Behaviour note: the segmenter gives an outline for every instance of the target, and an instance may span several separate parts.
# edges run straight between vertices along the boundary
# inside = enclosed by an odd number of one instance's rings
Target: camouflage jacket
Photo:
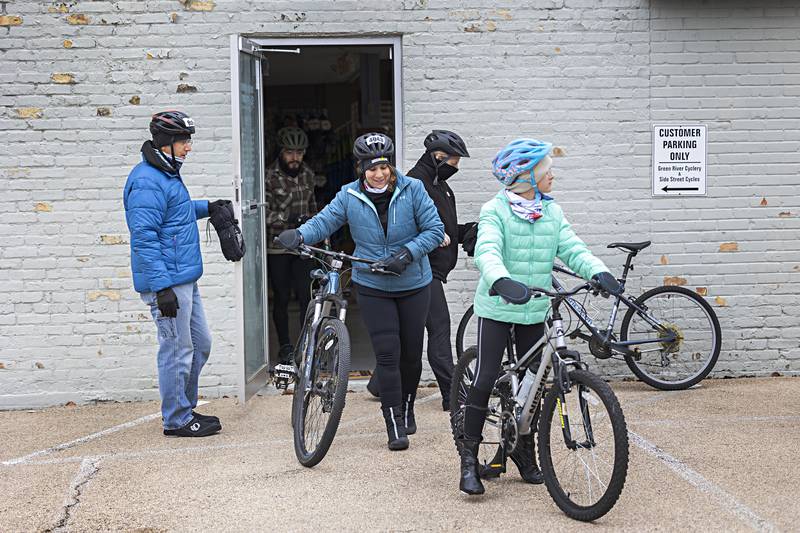
[[[284,173],[276,160],[266,169],[265,185],[266,219],[268,242],[268,247],[274,249],[273,238],[277,236],[281,231],[298,227],[297,217],[302,216],[310,217],[317,213],[317,208],[314,193],[314,171],[306,164],[302,162],[299,174],[293,178]]]

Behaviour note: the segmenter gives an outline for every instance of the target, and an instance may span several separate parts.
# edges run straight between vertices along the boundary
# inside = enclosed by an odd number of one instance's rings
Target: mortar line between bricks
[[[0,465],[9,466],[28,462],[33,458],[65,450],[91,441],[138,425],[156,419],[161,416],[161,412],[144,416],[132,421],[117,425],[110,428],[81,437],[68,442],[56,445],[49,448],[37,451],[24,456],[0,462]],[[199,406],[209,403],[206,401],[199,401],[197,405]]]
[[[683,462],[669,454],[655,444],[642,437],[636,433],[629,430],[628,434],[631,441],[638,447],[662,462],[679,476],[701,492],[709,496],[725,510],[731,513],[743,523],[756,531],[763,532],[778,531],[774,525],[760,516],[718,485],[709,480]]]

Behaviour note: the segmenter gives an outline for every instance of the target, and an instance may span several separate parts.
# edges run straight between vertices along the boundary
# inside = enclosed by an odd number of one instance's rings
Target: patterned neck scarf
[[[538,219],[542,217],[542,210],[543,206],[542,199],[542,195],[537,188],[535,199],[529,200],[524,198],[507,189],[503,191],[508,200],[513,213],[520,218],[528,222],[533,223]]]

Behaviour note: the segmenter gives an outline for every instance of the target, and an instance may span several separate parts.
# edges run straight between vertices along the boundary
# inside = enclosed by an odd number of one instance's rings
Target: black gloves
[[[489,296],[499,295],[506,301],[513,304],[525,304],[530,300],[531,296],[530,291],[526,285],[510,278],[505,277],[497,280],[492,286],[489,292]]]
[[[228,200],[224,200],[220,199],[213,202],[209,202],[208,209],[209,213],[209,217],[214,217],[215,213],[218,213],[220,209],[226,208],[225,206],[232,203]]]
[[[601,272],[592,276],[592,280],[597,282],[601,289],[605,292],[614,295],[619,295],[622,291],[621,287],[617,280],[608,272]]]
[[[474,222],[470,223],[464,224],[465,227],[462,240],[462,249],[466,252],[469,257],[473,257],[477,240],[478,224]]]
[[[230,261],[237,261],[241,260],[245,253],[245,246],[243,237],[234,213],[232,201],[226,200],[218,200],[213,202],[209,202],[209,216],[212,224],[217,232],[224,257]]]
[[[303,241],[302,234],[296,229],[288,229],[281,232],[275,240],[280,246],[288,250],[293,251],[297,249]]]
[[[162,317],[171,318],[175,318],[177,315],[177,311],[179,308],[177,297],[172,288],[168,288],[157,292],[157,305]]]
[[[413,262],[413,257],[410,251],[405,247],[403,247],[393,254],[393,255],[378,262],[374,265],[376,268],[380,268],[398,275],[402,274],[407,267]]]

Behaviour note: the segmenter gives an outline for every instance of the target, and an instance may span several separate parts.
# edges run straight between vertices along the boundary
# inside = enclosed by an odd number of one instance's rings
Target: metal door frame
[[[234,202],[235,212],[242,214],[242,184],[240,152],[241,148],[240,139],[240,101],[239,97],[240,85],[239,67],[240,53],[246,53],[257,59],[256,77],[258,100],[259,128],[259,171],[262,182],[259,203],[262,207],[264,202],[264,182],[265,164],[264,159],[263,104],[262,65],[263,57],[255,51],[254,42],[239,35],[231,35],[231,94],[232,116],[233,184],[235,193]],[[244,326],[244,286],[243,263],[235,262],[236,329],[236,341],[238,360],[238,388],[237,397],[240,404],[244,405],[246,401],[266,384],[269,367],[268,355],[264,365],[248,381],[246,373]],[[261,232],[262,249],[265,253],[262,262],[262,275],[264,282],[262,289],[262,297],[264,304],[264,342],[265,355],[268,348],[269,333],[266,249],[266,227]]]

